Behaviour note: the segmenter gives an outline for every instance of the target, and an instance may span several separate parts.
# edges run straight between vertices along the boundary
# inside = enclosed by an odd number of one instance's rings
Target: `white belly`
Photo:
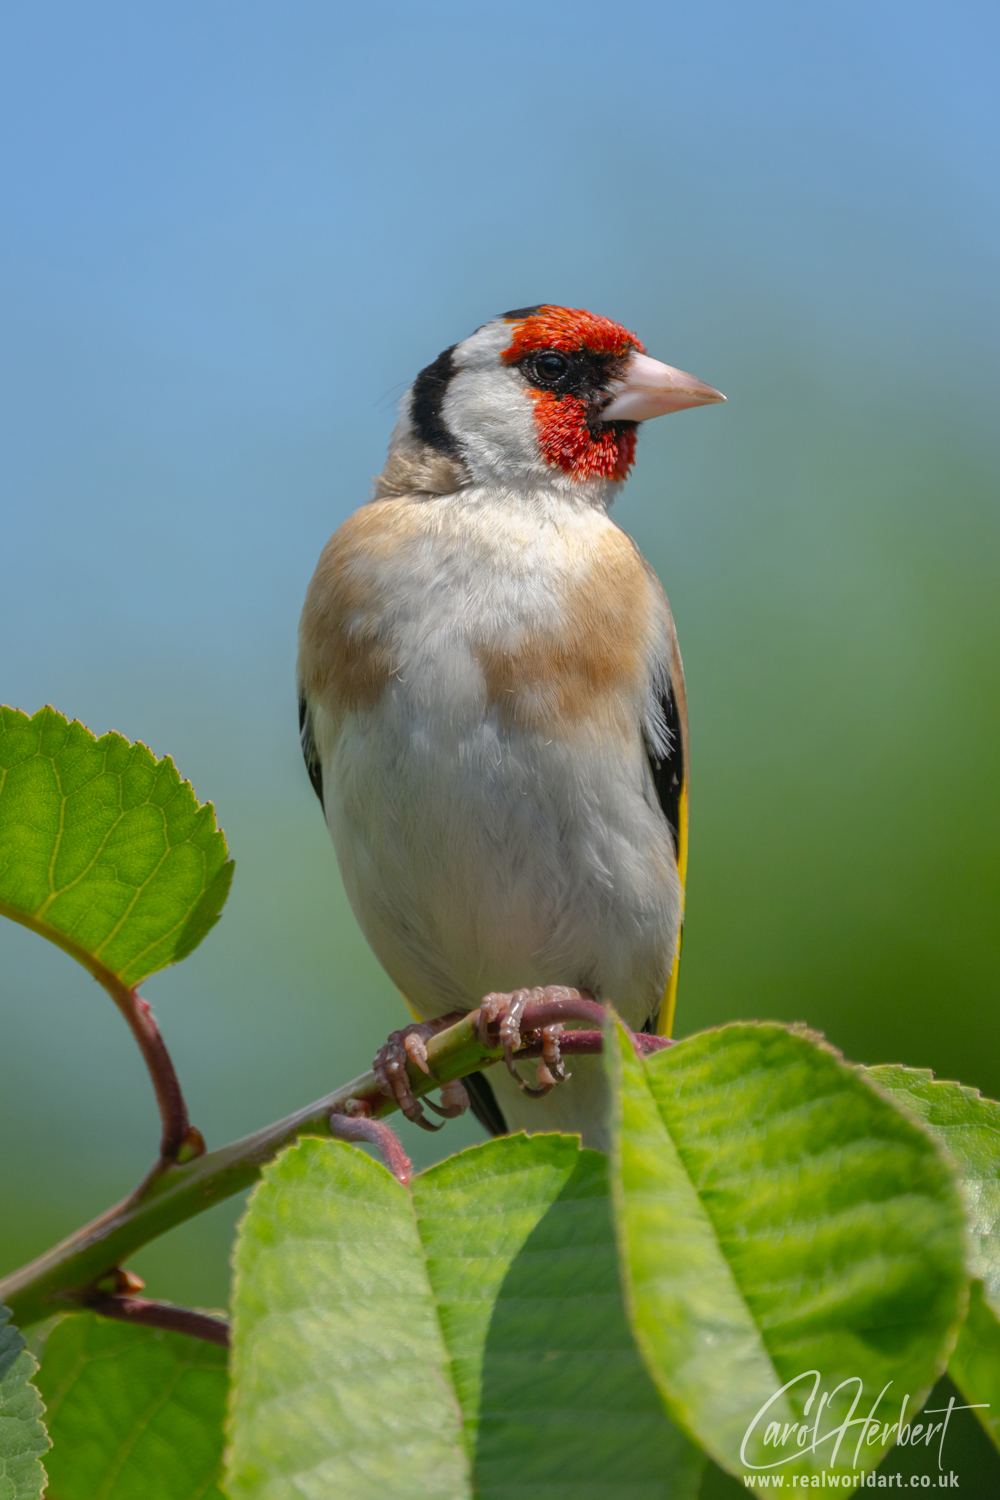
[[[641,730],[656,663],[670,660],[670,614],[632,546],[603,514],[564,506],[551,516],[512,496],[496,507],[473,495],[402,510],[374,507],[370,548],[364,511],[347,523],[345,541],[334,537],[331,568],[348,579],[332,604],[320,589],[309,629],[317,632],[302,674],[316,683],[311,709],[327,816],[351,907],[377,957],[416,1012],[427,1018],[476,1007],[485,993],[556,983],[586,989],[612,1002],[635,1028],[657,1011],[676,951],[683,902],[671,836],[654,793]],[[509,1124],[572,1130],[595,1116],[575,1080],[539,1103],[517,1099],[492,1071]],[[346,642],[375,651],[371,676],[323,690],[325,660],[342,661]],[[563,642],[574,642],[597,662],[590,677],[559,656]],[[545,646],[518,675],[504,666],[534,641]],[[405,545],[376,528],[405,525]],[[322,632],[342,620],[327,649]],[[578,1070],[599,1079],[599,1063]]]
[[[380,707],[346,720],[323,778],[328,818],[349,899],[369,942],[395,983],[420,1015],[428,1017],[477,1006],[484,992],[553,983],[574,985],[611,1000],[632,1026],[641,1026],[659,1004],[675,951],[680,918],[679,884],[667,825],[645,794],[638,728],[632,757],[579,735],[568,741],[547,741],[463,714],[451,684],[448,713],[415,705],[405,683],[398,682]]]

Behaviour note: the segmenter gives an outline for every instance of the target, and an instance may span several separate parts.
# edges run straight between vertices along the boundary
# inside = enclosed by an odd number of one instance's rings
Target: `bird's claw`
[[[405,1029],[403,1036],[403,1045],[407,1054],[426,1075],[430,1077],[430,1069],[428,1065],[425,1033],[428,1028],[420,1026],[413,1026]]]
[[[548,1023],[538,1029],[542,1042],[542,1056],[536,1068],[537,1088],[526,1083],[515,1068],[514,1055],[522,1045],[521,1026],[527,1006],[535,1004],[581,1001],[592,1006],[594,1002],[579,991],[563,986],[546,986],[507,993],[491,992],[481,1002],[477,1027],[480,1039],[487,1046],[497,1045],[490,1035],[490,1027],[498,1025],[498,1039],[507,1069],[525,1094],[531,1097],[542,1097],[571,1076],[564,1069],[560,1046],[564,1023],[560,1021]]]
[[[469,1100],[468,1093],[459,1078],[441,1086],[440,1091],[440,1105],[436,1103],[428,1097],[425,1102],[438,1114],[446,1118],[455,1118],[466,1112],[469,1107]]]
[[[564,1030],[564,1023],[556,1022],[542,1027],[540,1033],[542,1040],[543,1054],[536,1067],[537,1087],[532,1087],[525,1083],[509,1064],[510,1069],[524,1093],[530,1097],[542,1098],[560,1083],[569,1079],[572,1075],[565,1071],[560,1046],[560,1039]]]
[[[565,1072],[560,1046],[560,1039],[564,1031],[564,1023],[558,1022],[542,1027],[542,1034],[543,1055],[538,1067],[540,1082],[543,1068],[554,1084],[567,1080],[571,1075]]]
[[[376,1055],[373,1068],[378,1086],[382,1094],[395,1101],[406,1118],[428,1131],[436,1131],[444,1127],[433,1123],[425,1115],[420,1101],[414,1096],[406,1065],[411,1059],[428,1077],[432,1076],[427,1057],[427,1041],[460,1018],[456,1015],[450,1015],[430,1022],[414,1023],[391,1033]],[[427,1101],[437,1113],[447,1118],[454,1118],[468,1108],[468,1097],[464,1088],[458,1082],[442,1086],[440,1106]]]

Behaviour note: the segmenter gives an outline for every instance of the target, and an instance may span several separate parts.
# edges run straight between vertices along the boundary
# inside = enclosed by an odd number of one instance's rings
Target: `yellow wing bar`
[[[678,936],[677,949],[661,1004],[658,1023],[658,1034],[667,1037],[672,1035],[676,1003],[681,945],[683,930],[683,908],[682,903],[682,921]],[[683,904],[686,879],[688,848],[688,805],[686,778],[678,802],[678,837],[677,864],[682,890]]]

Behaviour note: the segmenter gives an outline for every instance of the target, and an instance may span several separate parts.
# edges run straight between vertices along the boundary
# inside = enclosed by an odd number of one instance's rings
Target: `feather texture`
[[[485,992],[549,983],[571,984],[612,1000],[637,1028],[658,1010],[675,955],[682,903],[674,832],[657,794],[657,778],[676,772],[678,692],[663,696],[676,652],[667,602],[634,545],[600,508],[574,503],[557,493],[498,495],[471,486],[455,496],[377,501],[351,517],[327,546],[307,598],[301,635],[300,680],[327,815],[349,899],[369,941],[393,980],[423,1017],[474,1007]],[[507,1123],[521,1124],[526,1104],[491,1075]],[[578,1090],[571,1083],[551,1097],[563,1114]],[[539,1129],[552,1110],[530,1103],[532,1124]]]
[[[633,1028],[671,1025],[683,905],[688,747],[683,674],[668,603],[653,571],[607,512],[634,449],[634,422],[606,422],[601,415],[626,380],[637,341],[617,324],[595,320],[614,347],[590,348],[588,315],[545,306],[494,319],[428,366],[407,394],[374,499],[346,521],[324,550],[310,586],[300,624],[299,679],[303,755],[329,825],[349,900],[371,947],[418,1017],[475,1009],[485,993],[551,984],[569,985],[610,1000]],[[541,1100],[528,1099],[501,1068],[468,1080],[473,1110],[487,1129],[580,1130],[587,1145],[605,1146],[605,1088],[600,1058],[573,1058],[573,1078]],[[544,433],[573,417],[572,444],[553,455]],[[538,330],[557,314],[575,331],[559,341]],[[677,374],[647,359],[641,369]]]

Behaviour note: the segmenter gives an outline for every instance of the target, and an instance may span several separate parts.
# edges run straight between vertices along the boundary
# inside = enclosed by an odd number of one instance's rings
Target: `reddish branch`
[[[335,1111],[330,1113],[329,1122],[331,1135],[346,1142],[371,1144],[379,1151],[388,1170],[406,1187],[412,1178],[412,1165],[405,1153],[398,1137],[387,1123],[361,1115],[349,1116]]]
[[[135,991],[115,988],[113,998],[125,1018],[140,1049],[152,1081],[161,1119],[160,1164],[191,1160],[205,1152],[205,1143],[199,1131],[190,1125],[187,1109],[176,1072],[148,1002]]]
[[[603,1053],[603,1033],[595,1030],[575,1030],[564,1033],[560,1038],[560,1051],[565,1055],[594,1055]],[[632,1033],[633,1044],[639,1056],[648,1056],[675,1044],[672,1039],[645,1033]],[[532,1039],[524,1044],[515,1055],[515,1060],[541,1058],[543,1051],[543,1043],[541,1039]]]
[[[181,1333],[214,1343],[227,1349],[230,1344],[230,1325],[226,1320],[170,1304],[135,1296],[112,1294],[105,1294],[89,1300],[84,1304],[90,1310],[103,1316],[133,1324]]]

